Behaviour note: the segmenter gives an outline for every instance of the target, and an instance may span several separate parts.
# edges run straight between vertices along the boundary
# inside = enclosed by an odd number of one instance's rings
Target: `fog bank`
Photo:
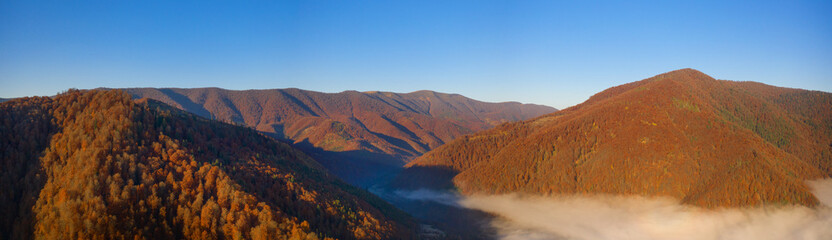
[[[578,240],[615,239],[676,239],[685,240],[718,239],[730,240],[737,239],[800,239],[811,240],[832,239],[832,178],[827,180],[808,182],[823,205],[815,208],[809,208],[801,206],[788,206],[711,210],[678,204],[675,200],[668,198],[650,198],[635,196],[582,196],[536,197],[512,195],[460,197],[455,195],[422,190],[413,192],[397,192],[399,196],[421,200],[434,200],[440,203],[484,211],[499,216],[489,224],[497,229],[498,239],[574,239]]]
[[[588,197],[536,198],[505,195],[501,196],[471,197],[462,200],[461,205],[495,214],[501,217],[492,223],[499,231],[502,239],[692,239],[832,239],[832,213],[827,209],[813,209],[797,206],[769,208],[718,210],[708,210],[680,205],[670,199],[631,197]]]

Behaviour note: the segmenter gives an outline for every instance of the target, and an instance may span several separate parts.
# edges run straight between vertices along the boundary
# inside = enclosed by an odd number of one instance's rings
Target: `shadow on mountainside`
[[[453,177],[457,175],[458,171],[442,166],[413,166],[399,171],[396,175],[384,182],[369,189],[370,191],[427,224],[434,225],[446,232],[450,239],[458,237],[462,239],[497,239],[497,231],[490,223],[495,220],[497,216],[478,210],[461,207],[458,203],[461,199],[457,193],[452,181]]]
[[[440,190],[452,190],[455,188],[453,184],[453,178],[460,172],[444,166],[413,166],[404,169],[388,182],[387,187],[396,189],[407,190],[429,189]]]
[[[191,99],[186,96],[176,92],[171,89],[159,89],[159,91],[166,95],[171,99],[180,105],[184,110],[195,114],[202,117],[211,119],[212,114],[201,105],[193,102]]]
[[[435,226],[443,231],[447,234],[447,239],[497,239],[497,229],[494,228],[491,223],[498,218],[495,215],[475,209],[465,208],[456,204],[460,199],[453,197],[448,198],[444,196],[457,196],[452,194],[443,192],[435,192],[427,190],[407,191],[388,189],[372,188],[370,191],[390,203],[414,217],[423,223]],[[433,196],[434,193],[439,196]]]
[[[376,153],[365,150],[339,151],[327,151],[315,146],[307,140],[296,143],[294,143],[276,134],[270,133],[260,132],[279,141],[290,144],[306,153],[318,162],[331,173],[348,183],[358,187],[366,189],[377,184],[388,182],[401,170],[404,164],[404,160],[391,155],[380,153]]]
[[[12,126],[0,126],[0,134],[14,133],[17,137],[9,140],[0,146],[0,164],[5,172],[0,173],[0,201],[4,206],[0,210],[0,233],[0,239],[31,239],[35,220],[33,209],[40,193],[46,182],[46,176],[41,166],[42,153],[49,147],[51,137],[57,132],[55,127],[49,127],[51,131],[34,133],[30,132],[19,132],[15,130],[27,130],[17,126],[18,122],[14,122]],[[18,123],[31,123],[33,119],[26,119]]]
[[[437,189],[437,193],[446,191],[450,192],[453,188],[451,180],[458,172],[442,167],[412,167],[402,172],[403,160],[387,154],[375,153],[363,150],[337,152],[333,151],[326,151],[313,146],[308,140],[297,143],[290,143],[314,158],[331,173],[353,185],[366,189],[426,224],[435,226],[446,234],[446,239],[495,239],[497,231],[490,224],[495,216],[482,211],[464,208],[456,205],[456,199],[449,202],[437,201],[430,196],[416,199],[402,196],[401,192],[425,192],[417,189]],[[279,137],[272,134],[264,133],[285,142],[290,141]],[[388,164],[393,162],[402,164],[396,165]]]

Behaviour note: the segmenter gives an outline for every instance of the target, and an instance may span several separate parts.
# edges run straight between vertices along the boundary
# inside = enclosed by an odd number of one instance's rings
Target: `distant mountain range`
[[[794,204],[813,206],[819,202],[803,181],[832,176],[832,93],[769,86],[761,83],[718,80],[692,69],[683,69],[604,90],[583,103],[561,111],[544,106],[514,103],[484,103],[457,95],[423,91],[410,93],[364,92],[321,93],[294,89],[233,91],[213,88],[179,89],[72,90],[50,97],[14,98],[0,104],[0,206],[0,239],[113,239],[136,238],[171,239],[364,239],[485,238],[494,234],[474,223],[492,215],[448,206],[436,207],[422,201],[401,199],[400,205],[432,226],[424,225],[378,197],[337,177],[363,187],[384,178],[394,190],[427,188],[449,190],[468,195],[513,193],[539,195],[584,194],[670,196],[685,204],[712,208]],[[381,194],[390,189],[376,188]]]
[[[71,90],[53,97],[19,98],[0,104],[0,194],[0,238],[7,239],[241,239],[416,239],[419,227],[409,216],[368,192],[349,185],[329,174],[316,162],[297,149],[269,138],[251,129],[208,120],[152,100],[133,101],[129,95],[119,90],[102,91],[96,90],[85,91]]]
[[[819,203],[805,184],[805,180],[832,176],[832,93],[775,87],[759,83],[716,80],[696,70],[682,69],[643,80],[610,88],[593,96],[586,102],[557,112],[517,123],[509,123],[471,135],[459,138],[429,152],[409,163],[393,183],[394,187],[455,189],[464,194],[528,193],[533,194],[635,194],[649,196],[671,196],[686,204],[709,207],[751,206],[773,204],[799,204],[811,206]]]
[[[473,100],[460,95],[423,91],[407,93],[345,91],[340,93],[325,93],[295,89],[254,90],[236,91],[215,88],[177,89],[134,88],[125,90],[135,99],[146,98],[154,99],[207,118],[251,127],[270,136],[289,142],[309,153],[333,173],[354,184],[365,186],[376,181],[380,177],[395,171],[412,159],[458,137],[487,129],[502,123],[528,119],[556,111],[550,107],[512,102],[500,103],[489,103]]]

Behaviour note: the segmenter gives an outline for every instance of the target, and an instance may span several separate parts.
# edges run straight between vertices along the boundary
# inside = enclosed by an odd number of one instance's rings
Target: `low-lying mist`
[[[606,239],[677,239],[685,240],[712,239],[804,239],[809,240],[832,239],[832,179],[808,182],[823,205],[813,208],[798,206],[784,206],[711,210],[679,204],[675,200],[668,198],[651,198],[635,196],[579,196],[537,197],[514,195],[480,196],[462,197],[456,195],[422,190],[411,192],[396,192],[399,196],[416,200],[429,200],[448,205],[457,206],[483,211],[499,216],[490,222],[491,227],[495,228],[499,239],[578,239],[583,240]]]

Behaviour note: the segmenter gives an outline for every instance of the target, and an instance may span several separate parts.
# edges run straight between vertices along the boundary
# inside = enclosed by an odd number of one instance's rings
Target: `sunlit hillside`
[[[721,207],[795,203],[812,206],[818,201],[804,184],[806,180],[832,176],[832,110],[832,94],[828,93],[776,87],[758,83],[716,80],[696,70],[684,69],[608,89],[595,95],[582,104],[551,114],[523,122],[504,124],[493,129],[460,138],[428,153],[407,165],[407,169],[396,179],[395,186],[407,188],[431,187],[456,189],[465,194],[481,193],[494,194],[515,192],[541,194],[633,194],[651,196],[669,196],[687,204],[710,207]]]
[[[504,103],[486,103],[455,94],[447,94],[428,91],[419,91],[405,94],[386,92],[363,92],[349,91],[338,93],[325,93],[295,89],[256,90],[236,91],[213,88],[185,89],[163,89],[141,88],[139,89],[124,89],[135,98],[152,98],[204,117],[251,127],[278,139],[284,140],[306,151],[333,173],[354,184],[365,185],[375,182],[377,177],[399,168],[407,162],[420,155],[460,136],[487,129],[502,123],[532,118],[557,110],[550,107],[512,102]]]
[[[401,239],[414,238],[418,226],[405,214],[367,192],[348,185],[327,173],[319,164],[298,150],[264,136],[253,130],[201,118],[158,102],[145,100],[135,103],[129,95],[119,90],[103,91],[85,91],[71,90],[54,97],[19,98],[0,104],[0,194],[0,239],[190,239]]]

